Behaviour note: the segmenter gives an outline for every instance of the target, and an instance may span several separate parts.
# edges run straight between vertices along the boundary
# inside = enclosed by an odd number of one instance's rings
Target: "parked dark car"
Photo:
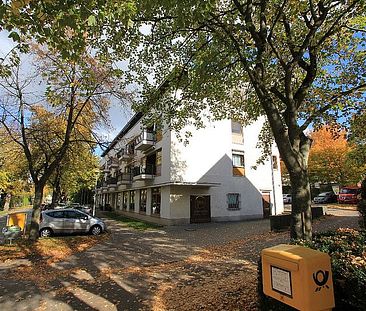
[[[335,193],[331,192],[325,192],[321,193],[317,196],[313,200],[315,204],[333,203],[337,202],[337,196]]]

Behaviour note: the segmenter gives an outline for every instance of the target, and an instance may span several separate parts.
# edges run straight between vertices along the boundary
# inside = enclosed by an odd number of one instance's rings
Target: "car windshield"
[[[317,196],[321,197],[325,197],[331,194],[327,193],[321,193]]]
[[[340,190],[340,193],[343,194],[357,194],[357,189],[354,189],[344,188]]]

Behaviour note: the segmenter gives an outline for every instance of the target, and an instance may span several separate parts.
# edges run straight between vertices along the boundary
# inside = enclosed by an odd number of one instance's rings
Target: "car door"
[[[60,210],[60,211],[45,212],[44,222],[41,224],[45,227],[49,227],[54,231],[52,232],[59,233],[64,232],[64,220],[65,218],[64,211]]]
[[[87,230],[88,220],[86,215],[77,211],[71,210],[67,211],[64,211],[65,215],[65,218],[64,227],[67,232],[86,232]]]

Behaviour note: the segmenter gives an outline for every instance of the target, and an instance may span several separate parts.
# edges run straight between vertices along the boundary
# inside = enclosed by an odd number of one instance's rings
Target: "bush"
[[[364,199],[363,199],[358,203],[357,207],[357,211],[358,210],[362,217],[362,221],[360,223],[361,227],[365,229],[366,227],[366,200]]]
[[[366,297],[365,293],[366,287],[366,231],[359,231],[351,229],[339,229],[340,230],[315,235],[311,242],[295,241],[295,243],[307,247],[328,253],[331,259],[334,287],[334,291],[336,306],[335,310],[366,310]],[[265,296],[262,291],[261,271],[261,265],[260,263],[258,278],[259,301],[261,310],[292,310],[278,302],[273,303],[273,299]]]

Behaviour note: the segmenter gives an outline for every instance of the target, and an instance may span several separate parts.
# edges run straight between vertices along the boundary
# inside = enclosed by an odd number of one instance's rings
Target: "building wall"
[[[190,128],[192,135],[187,145],[179,141],[172,132],[171,160],[173,169],[171,175],[171,181],[198,183],[217,183],[221,185],[208,189],[211,196],[211,215],[213,219],[221,219],[226,220],[231,217],[235,219],[242,218],[258,218],[263,216],[262,201],[262,193],[269,193],[271,198],[271,205],[272,213],[281,213],[283,209],[278,151],[274,145],[273,154],[277,159],[278,169],[272,173],[272,164],[270,158],[263,164],[256,164],[262,153],[261,149],[257,148],[258,136],[264,120],[259,120],[251,125],[244,128],[244,143],[239,144],[237,139],[232,140],[231,120],[225,120],[208,123],[206,128],[200,129]],[[233,176],[232,151],[244,152],[245,164],[245,176]],[[240,210],[228,210],[227,205],[227,193],[240,193]]]
[[[151,213],[151,187],[161,185],[161,220],[171,220],[176,223],[189,222],[190,216],[190,195],[211,195],[211,216],[213,221],[258,218],[263,217],[262,194],[269,193],[271,200],[271,206],[272,214],[280,214],[283,210],[278,150],[274,145],[272,153],[277,159],[278,169],[272,172],[272,159],[267,160],[264,164],[256,165],[257,160],[261,155],[261,150],[257,148],[258,137],[263,120],[259,120],[251,125],[244,128],[243,143],[240,142],[240,137],[233,137],[231,120],[224,120],[207,123],[207,127],[202,129],[188,128],[193,134],[186,145],[172,132],[165,130],[162,140],[158,142],[147,153],[162,149],[162,161],[161,176],[156,176],[150,180],[133,181],[130,185],[119,185],[115,190],[114,207],[121,209],[122,192],[135,189],[135,213],[123,211],[128,214],[134,214],[138,218],[147,218]],[[141,122],[137,122],[130,130],[103,159],[104,163],[113,156],[130,141],[140,134],[142,129]],[[244,152],[245,162],[245,176],[233,176],[232,151]],[[139,193],[141,188],[148,188],[146,215],[139,215]],[[239,209],[228,209],[227,193],[240,193]],[[145,153],[138,151],[133,160],[134,165],[139,165]],[[121,162],[119,169],[123,170],[127,162]],[[113,197],[109,196],[106,200],[111,201]],[[156,216],[152,217],[152,221],[156,221]],[[172,185],[178,183],[186,185]]]

